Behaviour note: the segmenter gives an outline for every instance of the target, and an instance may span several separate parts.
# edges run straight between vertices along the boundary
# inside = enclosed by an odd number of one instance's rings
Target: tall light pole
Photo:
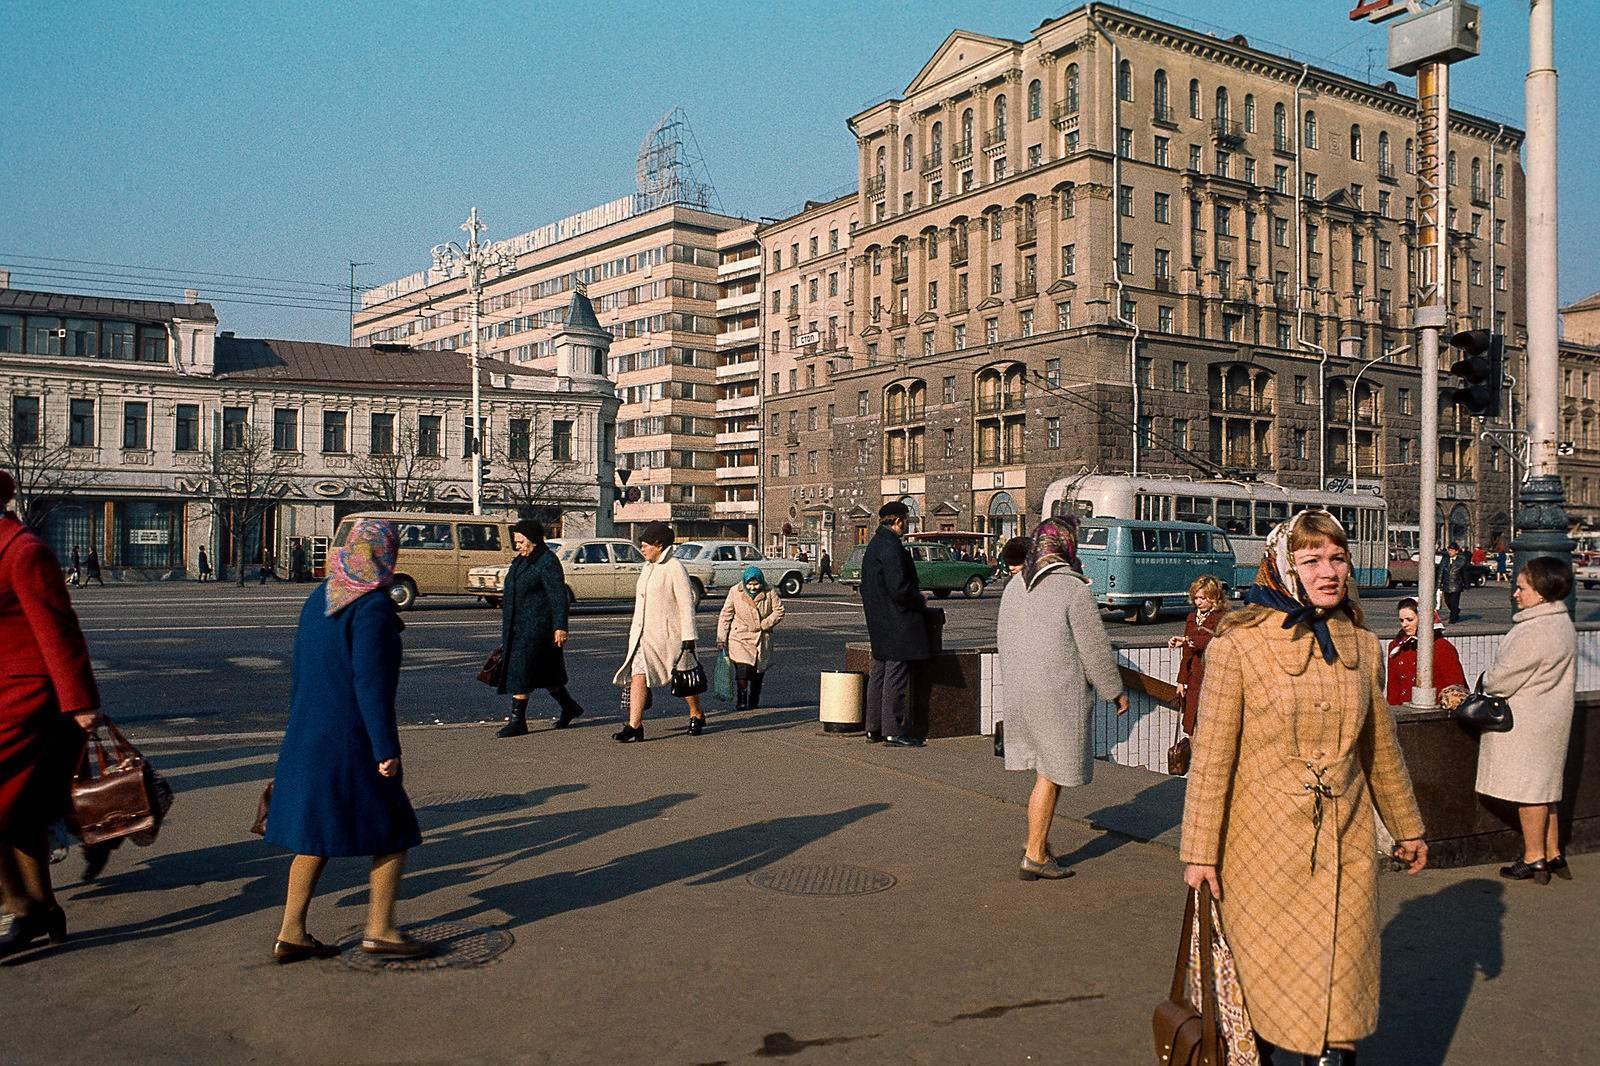
[[[1354,377],[1350,391],[1351,434],[1350,439],[1350,482],[1352,495],[1359,492],[1359,469],[1356,445],[1358,387],[1362,376],[1375,365],[1393,356],[1396,352],[1392,351],[1383,353],[1367,361]],[[1376,418],[1374,432],[1377,433]]]
[[[1529,475],[1522,487],[1517,534],[1513,544],[1518,567],[1538,556],[1554,556],[1569,562],[1574,543],[1568,536],[1563,487],[1558,472],[1559,355],[1557,269],[1557,74],[1554,57],[1554,0],[1529,0],[1529,71],[1525,79],[1526,156],[1527,402],[1529,453]]]
[[[468,234],[465,248],[455,242],[446,242],[434,247],[431,251],[435,268],[452,272],[458,268],[464,269],[468,284],[470,308],[471,444],[469,451],[472,464],[472,514],[482,515],[483,475],[483,424],[481,406],[481,354],[480,321],[484,277],[488,269],[510,269],[514,264],[514,257],[509,252],[480,243],[479,237],[487,228],[478,217],[474,206],[460,228]]]

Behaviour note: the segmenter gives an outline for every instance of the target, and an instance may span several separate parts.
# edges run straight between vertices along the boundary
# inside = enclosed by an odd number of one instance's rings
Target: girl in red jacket
[[[1417,658],[1418,604],[1414,598],[1407,597],[1399,602],[1398,611],[1401,631],[1389,644],[1387,662],[1387,702],[1391,707],[1410,703],[1416,678]],[[1443,627],[1435,614],[1434,623],[1434,684],[1441,706],[1452,708],[1465,698],[1468,690],[1458,654],[1454,647],[1443,635]]]

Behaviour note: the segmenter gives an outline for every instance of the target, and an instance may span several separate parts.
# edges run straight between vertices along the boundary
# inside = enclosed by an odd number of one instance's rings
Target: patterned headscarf
[[[1081,569],[1077,553],[1077,538],[1078,520],[1076,516],[1068,515],[1045,520],[1035,530],[1032,543],[1024,564],[1023,576],[1028,589],[1032,590],[1042,576],[1059,567],[1066,566],[1076,571]]]
[[[360,519],[352,527],[345,545],[329,552],[327,561],[326,602],[326,615],[331,617],[369,592],[386,587],[393,583],[398,547],[398,530],[395,522],[373,519]]]
[[[1288,520],[1277,525],[1268,534],[1254,584],[1244,591],[1242,599],[1247,603],[1282,612],[1286,615],[1282,628],[1291,629],[1302,624],[1309,624],[1325,662],[1334,663],[1336,651],[1327,622],[1329,611],[1311,606],[1293,566],[1289,545],[1294,528],[1312,511],[1299,511]],[[1330,512],[1319,512],[1337,524],[1337,520]],[[1341,607],[1349,604],[1348,595]]]

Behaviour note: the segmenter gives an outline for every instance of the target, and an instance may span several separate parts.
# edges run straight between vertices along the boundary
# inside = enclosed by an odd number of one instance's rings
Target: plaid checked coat
[[[1209,647],[1185,806],[1180,853],[1183,862],[1218,866],[1224,931],[1233,950],[1247,1007],[1259,1035],[1276,1045],[1303,1054],[1319,1054],[1328,1043],[1355,1041],[1374,1032],[1378,1016],[1379,942],[1376,907],[1378,850],[1373,806],[1395,839],[1421,838],[1424,829],[1381,682],[1382,655],[1376,637],[1341,615],[1328,619],[1338,657],[1332,665],[1324,661],[1308,626],[1283,630],[1279,613],[1248,607],[1234,614]]]

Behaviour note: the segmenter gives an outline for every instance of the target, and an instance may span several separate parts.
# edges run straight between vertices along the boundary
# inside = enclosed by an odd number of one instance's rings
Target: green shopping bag
[[[735,699],[735,666],[726,654],[720,654],[715,667],[713,689],[714,694],[722,700],[732,703]]]

